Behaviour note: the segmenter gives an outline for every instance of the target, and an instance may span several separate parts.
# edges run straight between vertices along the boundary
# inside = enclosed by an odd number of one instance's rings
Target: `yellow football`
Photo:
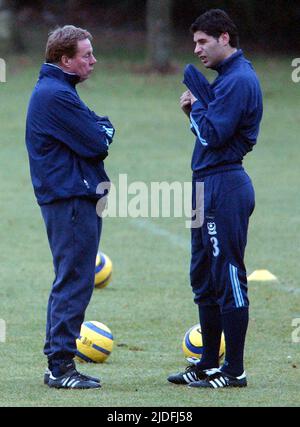
[[[96,321],[85,321],[81,326],[80,335],[76,341],[77,348],[76,357],[78,361],[84,362],[103,363],[107,359],[111,352],[113,348],[114,339],[110,329],[104,324],[100,322]]]
[[[203,349],[202,334],[200,324],[196,324],[187,331],[184,336],[182,343],[182,349],[185,357],[195,357],[201,360]],[[220,345],[219,357],[221,361],[224,356],[225,352],[225,341],[224,334],[222,333]]]
[[[103,288],[107,286],[110,282],[112,277],[112,262],[110,258],[105,254],[101,252],[98,252],[96,259],[95,270],[95,287],[99,288]]]

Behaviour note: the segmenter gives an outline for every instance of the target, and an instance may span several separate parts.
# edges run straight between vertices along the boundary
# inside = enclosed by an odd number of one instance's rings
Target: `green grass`
[[[166,380],[167,375],[180,369],[186,364],[181,351],[181,341],[186,330],[198,321],[188,280],[189,254],[189,232],[185,227],[183,218],[151,219],[106,218],[100,248],[111,257],[114,267],[113,282],[105,289],[95,291],[85,319],[101,321],[110,327],[115,338],[115,347],[108,361],[101,365],[82,365],[82,371],[102,376],[103,388],[99,391],[70,392],[50,390],[41,383],[46,361],[42,353],[47,299],[53,274],[52,262],[43,222],[32,191],[24,139],[24,126],[27,103],[38,73],[38,64],[13,58],[8,62],[7,83],[0,85],[1,96],[0,187],[1,196],[0,215],[0,281],[0,317],[7,322],[7,341],[0,344],[0,406],[7,406],[215,406],[299,406],[300,343],[291,343],[292,319],[300,316],[298,271],[300,214],[299,189],[298,93],[300,86],[291,82],[291,58],[257,58],[255,62],[265,95],[264,116],[259,143],[247,159],[245,165],[255,184],[257,205],[251,222],[246,260],[249,272],[265,267],[278,277],[278,282],[252,282],[249,286],[251,309],[245,361],[250,385],[244,390],[199,391],[170,385]],[[78,90],[90,107],[100,114],[108,114],[118,130],[105,166],[113,182],[117,182],[119,173],[128,173],[128,181],[190,181],[190,158],[193,146],[193,137],[188,131],[187,122],[179,110],[178,99],[184,88],[181,83],[181,74],[163,77],[130,73],[128,66],[116,61],[99,63],[94,76]]]

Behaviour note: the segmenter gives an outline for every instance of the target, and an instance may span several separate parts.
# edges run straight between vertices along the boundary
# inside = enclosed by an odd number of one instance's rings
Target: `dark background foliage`
[[[295,0],[290,1],[278,0],[225,0],[221,1],[213,0],[172,0],[171,7],[172,29],[176,36],[187,34],[189,26],[198,15],[210,8],[221,8],[228,12],[238,26],[242,43],[253,45],[258,49],[265,49],[277,51],[296,51],[300,46],[300,2]],[[69,0],[65,1],[59,0],[6,0],[6,5],[15,10],[23,25],[34,25],[43,23],[48,26],[73,22],[75,25],[98,26],[102,29],[119,29],[131,31],[141,31],[146,30],[146,6],[147,0]]]

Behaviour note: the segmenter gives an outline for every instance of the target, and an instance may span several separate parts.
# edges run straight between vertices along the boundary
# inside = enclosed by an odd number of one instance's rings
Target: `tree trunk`
[[[163,73],[169,72],[171,69],[171,41],[172,37],[171,32],[171,12],[172,0],[147,0],[147,44],[148,59],[153,70]]]
[[[11,36],[11,27],[10,29],[11,23],[11,13],[8,9],[6,4],[4,0],[0,0],[0,39],[1,41],[5,41],[10,40]]]
[[[1,28],[0,37],[6,45],[7,50],[12,50],[16,53],[21,53],[25,51],[25,45],[23,40],[22,31],[21,32],[22,26],[19,20],[19,6],[18,2],[11,0],[0,0],[0,22]]]

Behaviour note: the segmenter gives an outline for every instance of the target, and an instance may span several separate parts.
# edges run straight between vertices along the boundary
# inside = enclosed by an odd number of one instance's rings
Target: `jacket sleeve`
[[[203,105],[207,107],[209,102],[211,102],[214,98],[214,93],[212,89],[210,84],[204,75],[192,64],[188,64],[185,68],[184,73],[184,77],[183,82],[190,91],[197,99],[201,101]]]
[[[59,140],[78,155],[85,158],[90,158],[97,157],[102,159],[107,158],[109,142],[106,131],[103,127],[99,125],[89,110],[80,100],[76,95],[66,91],[60,91],[55,94],[49,112],[53,133],[53,137]]]
[[[216,149],[225,145],[236,132],[237,127],[242,119],[244,114],[247,102],[247,95],[249,88],[245,79],[235,77],[228,81],[220,87],[214,92],[215,98],[206,105],[199,99],[193,104],[190,116],[191,124],[196,132],[201,144]]]
[[[110,145],[113,141],[113,138],[115,134],[115,129],[114,127],[107,116],[98,116],[94,111],[90,110],[89,111],[90,113],[95,120],[98,124],[106,133],[107,139]]]

